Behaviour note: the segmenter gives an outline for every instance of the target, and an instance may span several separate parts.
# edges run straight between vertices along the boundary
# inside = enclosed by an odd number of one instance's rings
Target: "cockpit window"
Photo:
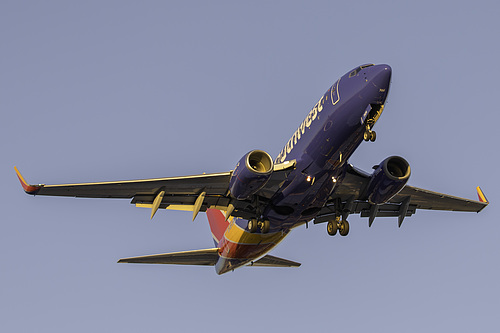
[[[332,105],[333,105],[337,104],[340,98],[339,91],[338,87],[339,87],[340,78],[331,88],[331,99]]]
[[[374,66],[374,64],[364,64],[366,65],[362,65],[358,67],[352,71],[350,72],[349,77],[350,78],[355,76],[363,69],[369,67]]]

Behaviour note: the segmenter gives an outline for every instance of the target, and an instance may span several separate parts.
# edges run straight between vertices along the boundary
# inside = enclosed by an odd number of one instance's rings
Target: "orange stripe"
[[[23,188],[25,192],[30,193],[38,191],[42,186],[29,185],[25,180],[19,171],[16,166],[14,166],[15,170]]]

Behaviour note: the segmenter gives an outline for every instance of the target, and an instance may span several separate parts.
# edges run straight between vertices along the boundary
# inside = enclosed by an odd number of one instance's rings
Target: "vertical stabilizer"
[[[229,225],[229,220],[226,221],[225,212],[217,209],[207,209],[206,212],[212,234],[216,247],[223,236],[225,231]]]

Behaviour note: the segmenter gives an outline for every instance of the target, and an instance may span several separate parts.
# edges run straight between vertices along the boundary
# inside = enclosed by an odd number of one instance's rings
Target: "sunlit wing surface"
[[[230,201],[228,194],[228,186],[232,171],[228,172],[178,177],[160,178],[137,180],[51,185],[40,184],[36,185],[29,185],[16,167],[15,169],[22,186],[26,193],[34,195],[74,197],[131,199],[131,203],[139,207],[194,211],[197,198],[203,193],[203,199],[197,211],[205,211],[210,207],[222,209],[226,209]],[[266,186],[258,192],[263,198],[272,196],[286,178],[287,173],[294,168],[295,162],[288,162],[284,164],[278,164],[274,166],[274,171]],[[238,212],[244,215],[253,214],[252,206],[247,201],[236,201],[233,216],[239,216]],[[160,193],[162,198],[157,203],[157,207],[153,206]]]
[[[224,195],[229,181],[230,172],[224,173],[195,175],[191,176],[176,177],[136,180],[86,183],[53,185],[30,185],[31,194],[39,195],[54,196],[82,197],[89,198],[132,198],[142,196],[153,196],[152,202],[156,193],[162,188],[170,195],[194,195],[198,193],[203,189],[209,191],[211,195]]]

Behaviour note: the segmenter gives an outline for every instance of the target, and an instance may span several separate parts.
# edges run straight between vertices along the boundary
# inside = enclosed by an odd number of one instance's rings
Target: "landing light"
[[[306,181],[310,182],[311,180],[311,176],[307,176]]]
[[[335,184],[337,181],[335,177],[332,177],[332,180]]]

